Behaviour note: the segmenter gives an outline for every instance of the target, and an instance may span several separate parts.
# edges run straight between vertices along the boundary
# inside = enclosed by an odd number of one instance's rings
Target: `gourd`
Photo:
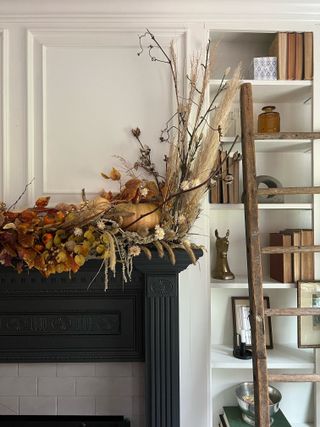
[[[157,205],[153,203],[139,203],[135,204],[131,203],[121,203],[117,205],[117,209],[119,212],[122,211],[128,213],[128,215],[123,215],[123,221],[121,225],[122,228],[131,231],[138,231],[144,229],[149,229],[153,228],[160,223],[160,210],[156,210],[156,211],[152,213],[147,215],[127,228],[127,226],[135,221],[145,214],[151,212],[156,209]]]

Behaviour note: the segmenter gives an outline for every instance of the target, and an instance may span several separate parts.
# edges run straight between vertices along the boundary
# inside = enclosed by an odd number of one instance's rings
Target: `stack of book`
[[[227,406],[223,407],[224,413],[220,416],[220,420],[219,427],[248,427],[248,425],[242,418],[241,409],[237,406]],[[273,421],[272,427],[290,427],[291,425],[286,418],[280,408],[277,413],[273,415],[274,423]]]
[[[277,57],[278,67],[278,80],[313,80],[313,32],[307,32],[302,33],[294,32],[288,33],[284,32],[277,33],[273,42],[269,50],[269,55]]]
[[[302,253],[296,253],[274,254],[270,255],[270,277],[282,283],[289,283],[296,282],[300,280],[314,280],[314,258],[312,252],[306,252]],[[286,229],[276,233],[270,233],[270,246],[281,246],[285,247],[292,246],[312,246],[314,242],[314,234],[312,229]]]
[[[239,163],[241,159],[241,155],[238,151],[233,154],[228,155],[227,151],[223,150],[218,153],[219,154],[216,165],[216,169],[221,172],[220,173],[221,178],[216,181],[211,187],[210,194],[210,203],[240,203],[239,186]]]

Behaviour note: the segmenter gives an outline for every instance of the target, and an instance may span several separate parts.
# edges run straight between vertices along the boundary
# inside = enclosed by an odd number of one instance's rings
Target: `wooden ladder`
[[[265,329],[265,316],[287,316],[320,315],[320,308],[303,308],[265,309],[263,298],[263,280],[261,254],[308,252],[320,252],[320,245],[314,246],[298,247],[294,246],[286,247],[267,247],[261,248],[258,223],[258,208],[257,195],[289,194],[320,194],[320,187],[301,187],[257,189],[256,180],[255,151],[254,143],[256,139],[320,139],[320,132],[283,132],[272,134],[254,134],[253,125],[253,115],[252,88],[250,83],[241,84],[240,100],[242,136],[243,170],[243,184],[245,191],[245,217],[247,256],[248,280],[250,304],[253,363],[255,410],[256,414],[256,425],[260,427],[269,427],[269,409],[268,386],[269,382],[320,382],[320,374],[268,374]]]

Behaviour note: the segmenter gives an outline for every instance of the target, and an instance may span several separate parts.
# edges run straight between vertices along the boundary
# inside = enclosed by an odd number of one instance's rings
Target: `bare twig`
[[[23,191],[16,201],[10,206],[9,207],[7,210],[10,211],[10,210],[15,208],[19,201],[20,201],[27,191],[28,187],[32,184],[35,179],[35,177],[33,177],[31,181],[28,183],[26,185]]]

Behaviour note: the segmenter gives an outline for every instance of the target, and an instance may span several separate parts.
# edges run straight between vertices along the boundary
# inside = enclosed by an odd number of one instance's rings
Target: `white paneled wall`
[[[318,0],[310,0],[307,5],[301,0],[268,0],[272,7],[265,9],[265,3],[253,0],[233,1],[175,1],[111,0],[0,0],[0,9],[0,197],[9,204],[16,200],[31,179],[36,178],[20,205],[32,204],[36,197],[49,193],[53,196],[53,201],[69,201],[80,200],[80,191],[84,186],[89,194],[97,192],[105,185],[99,174],[102,170],[106,171],[115,163],[114,154],[123,155],[129,161],[135,161],[136,152],[135,143],[130,136],[130,129],[137,126],[141,127],[143,140],[152,148],[157,163],[161,161],[166,146],[159,144],[158,136],[172,110],[171,87],[166,64],[152,63],[147,56],[137,58],[138,36],[148,26],[167,47],[172,38],[179,49],[179,66],[185,71],[188,64],[185,60],[194,50],[204,46],[208,35],[207,30],[214,28],[216,21],[226,29],[247,22],[254,22],[258,30],[261,19],[275,28],[278,22],[315,22],[320,22],[320,5]],[[70,364],[0,365],[0,414],[123,414],[132,418],[134,427],[143,427],[143,369],[141,364]],[[210,288],[206,254],[198,267],[192,267],[181,275],[180,299],[181,427],[208,427],[212,425],[210,413]],[[209,245],[208,218],[203,214],[196,229],[200,243]]]
[[[72,364],[56,363],[44,364],[0,364],[0,415],[123,415],[131,419],[133,427],[139,427],[143,425],[144,415],[144,363],[129,363],[78,363]]]

